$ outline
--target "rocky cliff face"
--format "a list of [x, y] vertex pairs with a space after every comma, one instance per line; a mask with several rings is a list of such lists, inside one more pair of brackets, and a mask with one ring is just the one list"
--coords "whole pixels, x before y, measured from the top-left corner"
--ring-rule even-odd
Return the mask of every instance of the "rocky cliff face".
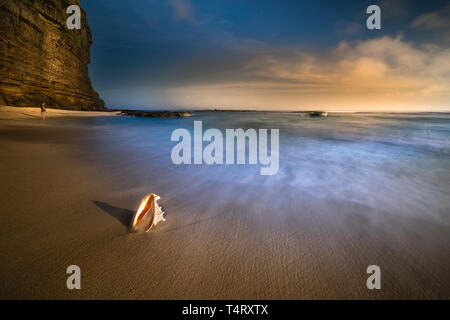
[[42, 102], [46, 102], [49, 107], [66, 109], [83, 110], [103, 110], [104, 106], [97, 93], [93, 90], [88, 72], [88, 65], [90, 61], [90, 48], [92, 39], [85, 12], [82, 11], [82, 19], [81, 30], [68, 30], [66, 23], [67, 17], [66, 10], [69, 5], [75, 4], [80, 5], [79, 0], [0, 0], [0, 105], [21, 106], [40, 106]]

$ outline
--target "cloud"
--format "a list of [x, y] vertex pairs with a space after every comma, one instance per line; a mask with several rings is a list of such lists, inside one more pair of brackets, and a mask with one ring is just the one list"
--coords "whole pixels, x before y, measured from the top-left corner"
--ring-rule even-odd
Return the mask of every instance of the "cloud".
[[385, 17], [399, 17], [403, 16], [408, 12], [409, 8], [409, 4], [407, 0], [382, 0], [379, 5], [382, 11], [382, 16]]
[[187, 22], [191, 24], [195, 24], [199, 23], [195, 16], [193, 7], [192, 6], [187, 0], [170, 0], [169, 2], [172, 8], [174, 17], [176, 20], [183, 21]]
[[233, 72], [234, 78], [219, 82], [206, 82], [184, 87], [170, 88], [166, 92], [172, 103], [183, 103], [193, 107], [198, 101], [202, 105], [221, 105], [227, 107], [237, 106], [251, 108], [278, 108], [285, 109], [310, 108], [315, 105], [324, 108], [348, 107], [376, 109], [404, 107], [426, 108], [430, 106], [450, 108], [450, 49], [434, 45], [429, 45], [417, 47], [399, 37], [386, 36], [354, 43], [343, 42], [325, 54], [321, 54], [289, 48], [258, 54], [249, 59], [240, 70]]
[[442, 42], [450, 43], [450, 31], [445, 32], [442, 36], [441, 39]]
[[414, 19], [411, 25], [414, 27], [422, 27], [426, 29], [432, 30], [437, 29], [446, 29], [450, 28], [450, 5], [447, 6], [438, 11], [433, 12], [421, 15]]
[[336, 29], [341, 33], [345, 35], [351, 36], [355, 36], [360, 34], [362, 30], [362, 26], [363, 24], [359, 21], [353, 21], [351, 22], [347, 21], [341, 20], [336, 23]]
[[294, 83], [301, 87], [305, 84], [314, 84], [315, 88], [320, 87], [322, 91], [365, 93], [376, 93], [380, 95], [401, 94], [414, 95], [420, 92], [430, 92], [429, 88], [435, 88], [431, 91], [436, 92], [438, 88], [442, 88], [443, 93], [450, 89], [449, 85], [450, 71], [450, 49], [431, 45], [419, 48], [405, 42], [400, 38], [383, 37], [359, 42], [353, 46], [346, 42], [341, 42], [339, 46], [326, 55], [322, 56], [300, 51], [288, 59], [280, 59], [275, 56], [263, 56], [252, 62], [247, 66], [249, 71], [273, 81]]

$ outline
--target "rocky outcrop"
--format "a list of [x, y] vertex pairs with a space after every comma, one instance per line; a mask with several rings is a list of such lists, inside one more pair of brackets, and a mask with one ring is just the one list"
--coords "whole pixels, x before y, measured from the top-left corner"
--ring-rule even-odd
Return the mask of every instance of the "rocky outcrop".
[[67, 16], [66, 11], [67, 7], [73, 4], [80, 5], [80, 0], [16, 0], [0, 0], [0, 105], [21, 106], [40, 106], [42, 102], [46, 102], [49, 107], [56, 108], [78, 110], [105, 110], [104, 104], [92, 87], [88, 72], [88, 65], [90, 61], [90, 47], [92, 43], [92, 39], [85, 12], [82, 10], [82, 19], [81, 30], [69, 30], [66, 25]]
[[156, 118], [174, 118], [189, 117], [193, 115], [192, 112], [180, 111], [153, 111], [131, 110], [112, 110], [115, 111], [120, 111], [121, 115], [132, 116], [138, 117], [139, 118], [143, 117]]
[[310, 117], [326, 117], [328, 116], [328, 112], [322, 111], [312, 111], [310, 112], [309, 113]]

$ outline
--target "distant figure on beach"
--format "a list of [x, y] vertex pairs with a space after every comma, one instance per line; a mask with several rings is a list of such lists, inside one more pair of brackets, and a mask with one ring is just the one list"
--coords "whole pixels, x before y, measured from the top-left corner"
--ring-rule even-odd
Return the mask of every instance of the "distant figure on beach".
[[41, 112], [42, 120], [45, 120], [46, 112], [46, 104], [44, 101], [41, 106]]

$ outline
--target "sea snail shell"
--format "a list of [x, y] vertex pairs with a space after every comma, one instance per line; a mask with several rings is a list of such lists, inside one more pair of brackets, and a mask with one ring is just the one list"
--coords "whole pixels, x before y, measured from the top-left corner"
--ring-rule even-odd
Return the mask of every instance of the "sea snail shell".
[[161, 198], [157, 195], [151, 193], [143, 198], [136, 212], [133, 217], [131, 225], [131, 232], [143, 231], [147, 232], [153, 227], [157, 225], [160, 221], [165, 221], [164, 217], [164, 213], [160, 207], [157, 202]]

